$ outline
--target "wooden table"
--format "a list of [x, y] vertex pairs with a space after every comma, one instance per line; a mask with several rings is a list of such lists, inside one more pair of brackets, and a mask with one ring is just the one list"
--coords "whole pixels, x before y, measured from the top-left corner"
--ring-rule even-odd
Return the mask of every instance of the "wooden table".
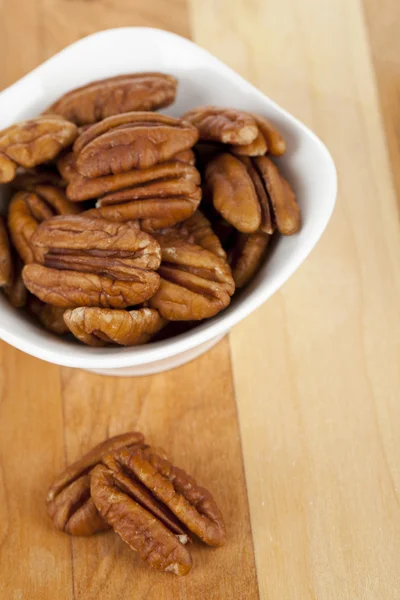
[[[0, 347], [0, 596], [4, 600], [66, 599], [245, 600], [395, 600], [400, 598], [400, 409], [399, 386], [400, 332], [400, 227], [396, 189], [400, 189], [400, 8], [395, 0], [156, 0], [4, 0], [0, 5], [1, 86], [5, 87], [66, 45], [96, 30], [123, 25], [153, 25], [190, 37], [222, 59], [316, 131], [327, 144], [336, 161], [340, 184], [338, 203], [332, 221], [316, 250], [284, 288], [207, 354], [191, 364], [165, 374], [135, 379], [113, 379], [49, 365], [23, 354], [2, 343]], [[147, 570], [114, 535], [75, 540], [53, 531], [44, 511], [44, 491], [55, 473], [100, 439], [131, 428], [139, 428], [212, 489], [221, 504], [228, 522], [229, 542], [221, 551], [195, 550], [195, 570], [184, 580]]]

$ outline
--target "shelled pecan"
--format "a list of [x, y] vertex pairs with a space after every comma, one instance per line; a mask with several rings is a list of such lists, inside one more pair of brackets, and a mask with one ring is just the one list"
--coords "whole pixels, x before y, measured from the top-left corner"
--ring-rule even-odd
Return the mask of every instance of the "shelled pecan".
[[70, 145], [75, 139], [78, 133], [77, 128], [74, 124], [59, 117], [54, 116], [43, 116], [15, 124], [0, 132], [0, 183], [6, 183], [11, 181], [15, 178], [18, 166], [30, 168], [55, 158], [62, 149]]
[[225, 153], [218, 155], [209, 162], [206, 168], [206, 185], [209, 189], [214, 206], [221, 215], [238, 230], [244, 233], [252, 233], [258, 231], [271, 234], [276, 224], [277, 230], [284, 235], [290, 235], [298, 231], [301, 224], [300, 211], [294, 194], [290, 186], [280, 173], [277, 167], [267, 156], [257, 157], [250, 159], [246, 157], [236, 157], [231, 154]]
[[218, 313], [230, 303], [230, 298], [235, 288], [231, 272], [226, 260], [204, 248], [185, 239], [185, 234], [178, 235], [176, 231], [154, 234], [161, 247], [162, 262], [159, 271], [161, 278], [160, 287], [149, 302], [150, 307], [158, 309], [162, 317], [170, 321], [179, 320], [198, 320], [211, 317]]
[[256, 114], [234, 109], [212, 106], [202, 106], [193, 109], [184, 114], [182, 118], [194, 124], [198, 128], [200, 140], [232, 145], [228, 149], [237, 154], [249, 156], [261, 156], [268, 152], [273, 155], [281, 156], [286, 150], [286, 143], [277, 128], [265, 117]]
[[235, 245], [231, 252], [232, 256], [230, 264], [235, 285], [237, 289], [243, 288], [254, 276], [262, 264], [271, 236], [261, 231], [249, 234], [237, 233]]
[[116, 223], [100, 219], [93, 219], [79, 215], [68, 217], [56, 217], [41, 224], [32, 236], [31, 242], [36, 263], [26, 265], [23, 271], [23, 277], [26, 287], [41, 300], [50, 304], [65, 308], [73, 308], [81, 306], [100, 306], [106, 308], [124, 308], [144, 301], [151, 297], [158, 288], [160, 278], [156, 271], [160, 263], [160, 248], [158, 243], [147, 234], [139, 230], [135, 223]]
[[134, 111], [150, 111], [165, 107], [171, 104], [175, 99], [177, 84], [177, 80], [171, 75], [159, 73], [136, 73], [134, 74], [125, 74], [95, 81], [68, 92], [47, 109], [46, 113], [60, 115], [78, 125], [90, 124], [116, 114]]
[[109, 117], [85, 130], [77, 139], [73, 147], [74, 151], [77, 155], [76, 162], [77, 169], [81, 175], [91, 178], [104, 175], [121, 173], [135, 169], [149, 167], [168, 160], [178, 153], [188, 150], [194, 145], [198, 138], [197, 129], [191, 124], [181, 120], [156, 113], [146, 112], [132, 112]]
[[103, 458], [102, 463], [95, 467], [91, 474], [91, 496], [99, 512], [117, 534], [151, 566], [157, 569], [179, 575], [186, 575], [192, 567], [191, 551], [185, 545], [188, 540], [188, 534], [192, 533], [205, 543], [212, 546], [220, 546], [225, 543], [226, 533], [222, 515], [211, 494], [184, 471], [176, 467], [168, 460], [151, 447], [144, 446], [133, 448], [122, 448]]
[[78, 339], [85, 344], [93, 346], [104, 346], [108, 344], [117, 344], [125, 346], [132, 346], [146, 343], [167, 323], [161, 317], [156, 309], [144, 308], [128, 311], [86, 307], [80, 307], [72, 310], [66, 310], [64, 316], [65, 326]]
[[143, 444], [144, 440], [143, 435], [137, 432], [130, 432], [121, 435], [115, 436], [97, 445], [79, 460], [72, 464], [58, 476], [49, 489], [47, 495], [47, 510], [56, 528], [71, 535], [88, 536], [108, 528], [107, 524], [98, 512], [90, 496], [90, 472], [102, 459], [106, 455], [122, 447], [130, 447]]
[[10, 234], [13, 244], [24, 263], [29, 263], [34, 261], [33, 253], [30, 240], [40, 223], [56, 215], [72, 215], [80, 212], [80, 207], [68, 201], [65, 195], [63, 188], [45, 184], [32, 184], [27, 186], [29, 190], [18, 191], [14, 194], [9, 205], [8, 214], [8, 223]]

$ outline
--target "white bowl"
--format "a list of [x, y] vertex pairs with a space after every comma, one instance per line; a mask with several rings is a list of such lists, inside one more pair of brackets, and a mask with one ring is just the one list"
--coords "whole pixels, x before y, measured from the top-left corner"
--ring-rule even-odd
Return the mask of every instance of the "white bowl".
[[[162, 30], [130, 27], [103, 31], [80, 40], [56, 55], [0, 94], [0, 129], [22, 119], [38, 114], [66, 91], [96, 79], [127, 72], [146, 71], [159, 71], [173, 74], [179, 78], [178, 99], [166, 112], [178, 116], [190, 108], [202, 104], [212, 104], [254, 111], [271, 118], [282, 132], [287, 141], [288, 151], [279, 161], [279, 166], [293, 185], [301, 208], [303, 223], [301, 231], [292, 237], [280, 237], [266, 263], [249, 286], [233, 299], [231, 305], [217, 316], [203, 323], [193, 330], [171, 339], [133, 348], [91, 348], [70, 340], [61, 339], [45, 331], [21, 311], [13, 309], [0, 293], [0, 338], [29, 354], [53, 363], [116, 375], [140, 375], [153, 373], [180, 365], [196, 357], [208, 349], [235, 325], [267, 300], [298, 268], [318, 241], [330, 218], [336, 198], [337, 179], [333, 160], [323, 143], [305, 126], [273, 102], [240, 76], [202, 48], [184, 38]], [[0, 201], [4, 211], [7, 192], [4, 185]]]

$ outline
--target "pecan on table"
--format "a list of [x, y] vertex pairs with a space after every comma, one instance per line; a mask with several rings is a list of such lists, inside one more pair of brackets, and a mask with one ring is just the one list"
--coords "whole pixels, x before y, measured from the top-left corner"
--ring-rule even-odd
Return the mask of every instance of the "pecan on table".
[[92, 219], [79, 215], [56, 217], [42, 223], [33, 234], [31, 241], [36, 263], [27, 265], [23, 268], [23, 277], [26, 287], [41, 300], [50, 304], [65, 308], [73, 308], [81, 306], [98, 306], [106, 308], [122, 308], [143, 302], [153, 295], [158, 288], [160, 278], [156, 271], [160, 263], [160, 248], [158, 243], [146, 233], [139, 230], [136, 223], [116, 223], [100, 219]]
[[90, 496], [90, 479], [89, 475], [94, 466], [100, 462], [104, 456], [122, 447], [128, 447], [143, 444], [144, 440], [143, 435], [137, 432], [130, 432], [122, 435], [115, 436], [99, 444], [60, 474], [49, 489], [47, 496], [47, 510], [56, 528], [71, 535], [87, 536], [109, 528], [107, 524], [98, 512]]
[[258, 231], [270, 234], [274, 231], [275, 226], [282, 235], [291, 235], [299, 230], [301, 223], [300, 211], [293, 192], [289, 184], [283, 177], [273, 162], [266, 156], [250, 158], [244, 157], [236, 157], [231, 154], [225, 153], [217, 156], [209, 162], [206, 168], [206, 185], [212, 198], [215, 209], [231, 224], [239, 231], [246, 233], [252, 233]]
[[192, 123], [198, 128], [200, 140], [210, 142], [225, 144], [230, 144], [230, 151], [237, 154], [249, 156], [260, 156], [268, 153], [279, 156], [286, 152], [286, 144], [278, 129], [265, 117], [256, 114], [243, 111], [212, 106], [201, 106], [188, 111], [182, 118]]
[[30, 168], [55, 158], [62, 149], [70, 145], [75, 139], [78, 133], [77, 128], [74, 124], [59, 117], [43, 116], [15, 124], [0, 132], [0, 183], [6, 183], [11, 181], [15, 178], [18, 166]]
[[260, 267], [265, 257], [267, 247], [270, 240], [271, 236], [261, 231], [249, 234], [237, 233], [235, 245], [231, 252], [231, 258], [230, 263], [235, 284], [237, 289], [243, 288], [254, 276]]
[[174, 466], [151, 447], [127, 449], [122, 448], [103, 460], [104, 465], [98, 465], [91, 473], [91, 494], [98, 511], [114, 530], [144, 560], [152, 567], [179, 575], [186, 575], [192, 566], [190, 551], [184, 544], [189, 540], [186, 531], [195, 535], [204, 542], [212, 546], [221, 546], [225, 541], [226, 534], [223, 518], [211, 494], [201, 486], [184, 471]]
[[41, 184], [27, 184], [27, 189], [15, 193], [10, 202], [8, 212], [8, 223], [10, 234], [13, 244], [24, 263], [29, 263], [34, 262], [34, 258], [30, 240], [35, 231], [40, 223], [56, 215], [72, 215], [80, 212], [80, 207], [68, 201], [62, 188], [51, 185]]
[[9, 242], [8, 235], [4, 219], [0, 216], [0, 288], [11, 284], [12, 278], [12, 265], [11, 250]]
[[131, 112], [109, 117], [85, 130], [77, 139], [73, 147], [74, 151], [77, 155], [76, 164], [78, 170], [81, 175], [92, 178], [113, 173], [117, 174], [139, 168], [145, 168], [170, 159], [176, 154], [189, 149], [194, 145], [198, 138], [197, 129], [191, 124], [175, 118], [151, 112]]
[[116, 114], [134, 111], [151, 111], [168, 106], [175, 100], [177, 81], [173, 76], [160, 73], [137, 73], [120, 75], [92, 82], [68, 92], [47, 109], [46, 113], [60, 115], [78, 125], [90, 124]]
[[159, 272], [161, 278], [160, 287], [148, 303], [150, 307], [158, 309], [162, 317], [170, 321], [183, 320], [199, 320], [213, 316], [229, 305], [231, 296], [235, 288], [230, 268], [225, 259], [202, 247], [187, 240], [185, 233], [180, 234], [175, 230], [154, 234], [161, 247], [162, 263]]
[[64, 321], [64, 315], [65, 309], [47, 304], [43, 302], [31, 294], [28, 300], [28, 308], [31, 313], [36, 316], [45, 329], [59, 335], [63, 335], [69, 332], [69, 329]]
[[132, 346], [146, 343], [167, 323], [161, 317], [156, 309], [144, 308], [129, 311], [108, 309], [93, 307], [80, 307], [65, 311], [64, 318], [66, 328], [70, 330], [77, 339], [90, 346], [104, 346], [108, 344], [117, 344], [127, 346]]

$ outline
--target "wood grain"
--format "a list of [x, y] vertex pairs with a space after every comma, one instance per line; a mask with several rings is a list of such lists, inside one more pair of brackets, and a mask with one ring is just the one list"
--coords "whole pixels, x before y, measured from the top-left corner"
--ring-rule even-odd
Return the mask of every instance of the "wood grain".
[[[395, 600], [400, 597], [399, 553], [400, 549], [400, 405], [398, 401], [400, 330], [400, 243], [398, 205], [394, 184], [400, 189], [398, 72], [400, 52], [400, 10], [394, 0], [280, 0], [190, 0], [190, 16], [186, 0], [142, 2], [138, 0], [3, 0], [0, 4], [0, 48], [3, 58], [0, 87], [10, 84], [63, 46], [92, 31], [120, 25], [153, 25], [193, 37], [315, 130], [328, 145], [338, 168], [340, 191], [334, 217], [316, 250], [279, 293], [232, 332], [229, 345], [226, 339], [199, 360], [169, 373], [138, 379], [111, 379], [47, 365], [0, 343], [0, 597], [5, 600], [146, 598], [150, 600], [197, 599], [328, 600]], [[150, 440], [165, 446], [173, 458], [211, 488], [226, 513], [230, 544], [219, 551], [196, 548], [193, 574], [182, 581], [150, 572], [114, 536], [107, 534], [88, 540], [71, 539], [53, 531], [45, 514], [43, 496], [52, 474], [104, 437], [133, 427], [145, 430]], [[252, 536], [249, 523], [245, 479], [249, 496]], [[240, 438], [243, 442], [245, 478], [242, 467]], [[252, 537], [258, 576], [257, 591]]]
[[[206, 356], [175, 371], [146, 378], [122, 379], [107, 378], [45, 364], [0, 343], [0, 439], [0, 598], [6, 600], [75, 600], [135, 598], [152, 600], [241, 598], [245, 600], [257, 600], [258, 594], [251, 531], [228, 343], [226, 338]], [[220, 504], [227, 522], [229, 544], [218, 550], [195, 546], [193, 552], [195, 565], [189, 577], [181, 579], [151, 571], [113, 534], [103, 534], [90, 539], [72, 539], [53, 530], [44, 508], [45, 491], [53, 476], [93, 445], [109, 436], [132, 428], [142, 430], [151, 443], [163, 446], [176, 463], [195, 475], [200, 483], [210, 488]], [[72, 41], [99, 29], [124, 25], [152, 25], [174, 30], [183, 35], [189, 35], [186, 1], [178, 0], [166, 4], [162, 1], [147, 3], [135, 0], [89, 1], [35, 0], [32, 4], [23, 2], [4, 3], [0, 17], [0, 37], [9, 66], [0, 77], [0, 86], [5, 86]], [[26, 31], [30, 59], [21, 57], [21, 39]], [[4, 36], [10, 23], [14, 29], [13, 34]]]
[[[285, 0], [281, 1], [192, 1], [195, 38], [247, 77], [261, 89], [311, 126], [325, 140], [337, 164], [340, 192], [333, 219], [316, 250], [298, 272], [275, 297], [235, 329], [231, 336], [233, 367], [242, 436], [261, 597], [270, 600], [316, 599], [321, 600], [400, 598], [400, 581], [397, 559], [400, 549], [399, 473], [398, 458], [400, 452], [399, 357], [400, 324], [398, 319], [400, 247], [398, 211], [382, 126], [362, 7], [358, 1]], [[374, 47], [378, 69], [385, 65], [384, 81], [396, 80], [385, 45], [388, 36], [390, 57], [400, 56], [400, 40], [386, 24], [399, 9], [396, 2], [369, 2], [369, 21], [381, 30], [370, 38], [382, 44]], [[397, 113], [385, 102], [386, 122], [393, 130]], [[400, 163], [393, 164], [399, 175]], [[391, 106], [395, 95], [392, 83]]]

